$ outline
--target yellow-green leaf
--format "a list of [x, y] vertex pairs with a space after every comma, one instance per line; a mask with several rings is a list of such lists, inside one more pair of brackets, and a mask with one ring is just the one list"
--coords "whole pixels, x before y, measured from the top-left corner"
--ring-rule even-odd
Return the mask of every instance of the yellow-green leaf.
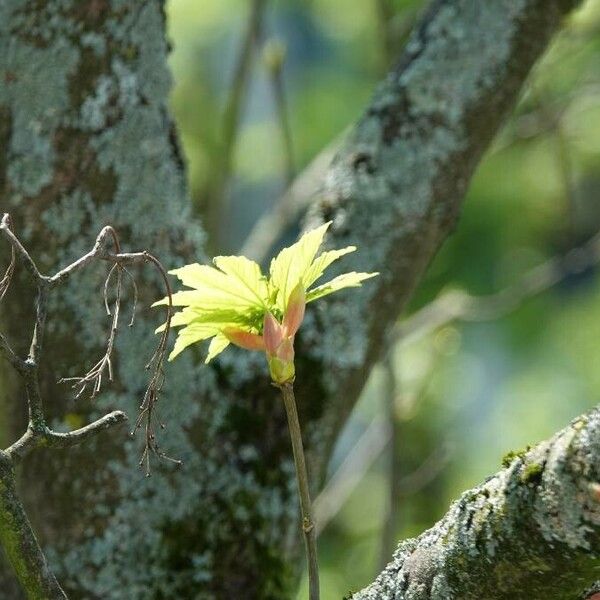
[[[251, 308], [259, 308], [258, 306], [245, 300], [217, 290], [206, 288], [201, 289], [185, 290], [172, 294], [172, 302], [173, 306], [194, 306], [206, 310], [226, 308], [241, 310], [247, 310]], [[152, 304], [153, 306], [168, 305], [168, 298], [166, 297]]]
[[276, 303], [278, 308], [283, 312], [285, 311], [290, 293], [303, 278], [309, 269], [322, 242], [330, 223], [329, 222], [303, 235], [298, 242], [289, 247], [282, 250], [271, 262], [270, 271], [271, 278], [270, 282], [271, 288], [277, 291]]
[[225, 350], [225, 349], [230, 343], [229, 341], [223, 334], [219, 333], [211, 340], [208, 350], [207, 356], [204, 363], [208, 363], [219, 354]]
[[218, 332], [214, 327], [201, 324], [190, 324], [179, 331], [173, 349], [169, 356], [169, 361], [171, 361], [187, 347], [199, 341], [205, 340], [217, 334]]
[[339, 290], [350, 287], [357, 287], [361, 286], [362, 281], [376, 276], [379, 273], [364, 273], [350, 272], [336, 277], [332, 280], [315, 288], [307, 293], [306, 301], [310, 302], [322, 297], [326, 296]]
[[356, 250], [356, 246], [349, 246], [342, 249], [323, 252], [322, 254], [315, 259], [303, 277], [303, 283], [306, 290], [309, 287], [318, 279], [322, 276], [326, 268], [342, 256], [355, 251]]
[[260, 306], [266, 308], [265, 303], [268, 296], [268, 291], [267, 282], [261, 271], [260, 266], [255, 262], [243, 256], [219, 256], [214, 258], [214, 262], [217, 267], [226, 274], [240, 282], [243, 286]]
[[[197, 304], [208, 307], [212, 306], [222, 308], [263, 308], [263, 303], [248, 286], [248, 282], [242, 282], [238, 276], [232, 276], [214, 267], [195, 263], [169, 272], [176, 275], [186, 286], [194, 288], [193, 292], [188, 292], [189, 304]], [[218, 257], [230, 267], [232, 263], [227, 261], [227, 257]]]
[[[187, 325], [194, 321], [199, 315], [198, 310], [193, 307], [186, 307], [181, 311], [177, 312], [172, 315], [171, 320], [171, 327], [178, 327], [183, 325]], [[166, 323], [164, 323], [156, 329], [154, 333], [158, 333], [163, 332], [166, 326]]]

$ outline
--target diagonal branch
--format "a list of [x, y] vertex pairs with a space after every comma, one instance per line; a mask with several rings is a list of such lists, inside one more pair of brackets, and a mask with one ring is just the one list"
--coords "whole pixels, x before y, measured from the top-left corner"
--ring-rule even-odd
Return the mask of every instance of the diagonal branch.
[[377, 268], [383, 272], [379, 280], [350, 299], [333, 297], [319, 313], [314, 313], [315, 327], [302, 333], [309, 340], [332, 340], [331, 344], [303, 348], [307, 360], [314, 360], [323, 376], [312, 388], [306, 385], [298, 391], [298, 406], [311, 406], [317, 389], [327, 389], [327, 397], [323, 402], [319, 430], [329, 432], [307, 451], [322, 468], [339, 431], [352, 408], [374, 363], [383, 355], [393, 325], [417, 286], [433, 256], [455, 226], [470, 179], [482, 155], [516, 102], [529, 71], [563, 23], [565, 14], [577, 5], [576, 0], [505, 0], [477, 3], [467, 0], [434, 0], [417, 24], [402, 57], [379, 86], [363, 116], [342, 143], [313, 200], [305, 225], [310, 228], [332, 219], [330, 242], [333, 247], [356, 245], [361, 251], [347, 256], [346, 268], [362, 271]]
[[4, 451], [15, 463], [20, 460], [33, 450], [42, 447], [49, 447], [63, 449], [69, 448], [86, 442], [93, 437], [118, 425], [128, 420], [126, 414], [120, 411], [114, 411], [85, 426], [70, 432], [56, 432], [46, 427], [42, 431], [37, 433], [29, 427], [21, 438]]
[[449, 600], [528, 600], [535, 598], [576, 598], [592, 585], [597, 577], [597, 556], [600, 550], [600, 407], [574, 420], [568, 427], [531, 450], [506, 457], [507, 466], [480, 486], [464, 493], [440, 522], [417, 538], [401, 543], [392, 560], [372, 585], [354, 596], [352, 600], [370, 600], [391, 597], [401, 600], [443, 598]]
[[600, 233], [595, 235], [583, 245], [573, 249], [563, 256], [556, 256], [528, 271], [512, 284], [493, 294], [482, 296], [476, 296], [457, 290], [446, 292], [395, 326], [389, 339], [390, 348], [397, 342], [407, 343], [417, 339], [454, 320], [473, 321], [484, 321], [499, 318], [513, 311], [525, 300], [535, 296], [563, 281], [570, 276], [580, 273], [596, 265], [600, 260]]

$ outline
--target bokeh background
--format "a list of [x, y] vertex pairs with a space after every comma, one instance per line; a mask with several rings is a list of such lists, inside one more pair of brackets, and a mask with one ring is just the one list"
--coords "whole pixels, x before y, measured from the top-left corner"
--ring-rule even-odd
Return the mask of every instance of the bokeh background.
[[[436, 258], [401, 323], [398, 340], [373, 375], [340, 440], [330, 467], [330, 482], [318, 502], [323, 528], [320, 539], [323, 600], [336, 599], [371, 582], [398, 539], [420, 533], [443, 515], [452, 499], [500, 468], [503, 456], [547, 437], [600, 399], [600, 279], [598, 275], [599, 244], [587, 242], [600, 230], [600, 0], [586, 0], [533, 72], [518, 107], [485, 157], [471, 185], [457, 229]], [[259, 219], [274, 212], [291, 180], [358, 117], [388, 65], [397, 56], [424, 2], [408, 0], [171, 0], [167, 3], [174, 81], [172, 104], [184, 151], [195, 210], [205, 220], [211, 253], [238, 252]], [[281, 225], [291, 241], [299, 229], [296, 217]]]

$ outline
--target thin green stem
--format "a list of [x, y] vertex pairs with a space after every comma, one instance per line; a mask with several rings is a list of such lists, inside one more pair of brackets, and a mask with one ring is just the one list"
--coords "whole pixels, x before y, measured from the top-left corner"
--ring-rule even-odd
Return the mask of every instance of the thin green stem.
[[319, 600], [320, 595], [315, 524], [312, 512], [312, 508], [309, 490], [309, 485], [300, 427], [292, 383], [285, 383], [280, 386], [286, 411], [293, 451], [302, 519], [302, 528], [304, 536], [308, 568], [309, 584], [309, 600]]

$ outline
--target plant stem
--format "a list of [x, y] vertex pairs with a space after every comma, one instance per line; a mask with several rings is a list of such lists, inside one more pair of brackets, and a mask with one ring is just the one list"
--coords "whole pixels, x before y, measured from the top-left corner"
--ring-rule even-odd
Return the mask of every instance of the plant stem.
[[320, 595], [315, 524], [313, 519], [307, 472], [300, 427], [292, 383], [285, 383], [280, 386], [286, 411], [293, 451], [302, 519], [302, 528], [304, 536], [308, 568], [309, 584], [309, 600], [319, 600]]

